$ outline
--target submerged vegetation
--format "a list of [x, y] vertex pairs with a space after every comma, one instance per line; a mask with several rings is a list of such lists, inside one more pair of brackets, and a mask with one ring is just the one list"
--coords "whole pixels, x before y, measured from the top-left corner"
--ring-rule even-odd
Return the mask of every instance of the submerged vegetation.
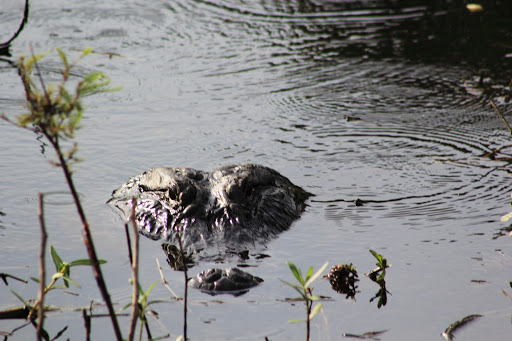
[[387, 304], [387, 294], [389, 293], [386, 288], [385, 276], [386, 274], [386, 268], [391, 267], [387, 263], [387, 261], [384, 257], [373, 250], [369, 250], [372, 255], [377, 259], [377, 268], [366, 274], [370, 279], [378, 284], [380, 288], [374, 297], [369, 301], [371, 302], [378, 297], [378, 301], [377, 305], [379, 309]]

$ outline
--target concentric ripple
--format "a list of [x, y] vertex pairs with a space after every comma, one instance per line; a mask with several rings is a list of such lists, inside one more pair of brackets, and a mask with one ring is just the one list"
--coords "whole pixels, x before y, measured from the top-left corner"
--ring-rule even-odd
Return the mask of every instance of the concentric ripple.
[[[495, 216], [499, 220], [499, 209], [508, 203], [512, 179], [503, 172], [508, 168], [510, 161], [495, 161], [485, 156], [497, 145], [507, 145], [508, 134], [472, 129], [465, 130], [452, 128], [434, 129], [409, 125], [375, 124], [361, 121], [343, 122], [330, 127], [302, 125], [300, 129], [292, 128], [282, 131], [281, 145], [287, 149], [299, 149], [304, 153], [309, 152], [309, 163], [320, 165], [312, 168], [311, 182], [318, 186], [313, 203], [324, 207], [326, 219], [340, 220], [347, 219], [355, 224], [364, 217], [378, 216], [385, 218], [398, 219], [405, 225], [415, 221], [421, 225], [451, 220], [468, 221], [467, 225], [476, 225], [490, 221], [489, 211], [496, 211]], [[475, 205], [479, 205], [479, 209], [475, 211]]]

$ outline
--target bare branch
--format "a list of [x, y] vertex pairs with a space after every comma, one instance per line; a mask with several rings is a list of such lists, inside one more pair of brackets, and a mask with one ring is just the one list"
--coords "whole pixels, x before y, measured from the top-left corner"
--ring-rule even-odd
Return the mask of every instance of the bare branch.
[[128, 336], [128, 341], [133, 341], [134, 337], [139, 308], [138, 304], [139, 294], [138, 265], [139, 259], [139, 238], [138, 229], [136, 223], [135, 216], [136, 198], [132, 198], [132, 208], [130, 217], [130, 221], [132, 225], [132, 231], [134, 236], [133, 247], [132, 270], [133, 290], [131, 319], [130, 328]]
[[160, 265], [158, 258], [156, 258], [156, 260], [160, 274], [162, 281], [162, 282], [171, 293], [176, 299], [180, 299], [179, 298], [173, 290], [171, 289], [163, 275], [162, 268]]
[[39, 259], [39, 284], [38, 307], [38, 315], [37, 336], [38, 340], [42, 340], [42, 335], [44, 320], [44, 307], [45, 285], [46, 281], [45, 262], [45, 257], [47, 237], [46, 229], [44, 219], [44, 195], [41, 193], [38, 194], [39, 206], [39, 211], [38, 215], [40, 224], [41, 232], [41, 239]]

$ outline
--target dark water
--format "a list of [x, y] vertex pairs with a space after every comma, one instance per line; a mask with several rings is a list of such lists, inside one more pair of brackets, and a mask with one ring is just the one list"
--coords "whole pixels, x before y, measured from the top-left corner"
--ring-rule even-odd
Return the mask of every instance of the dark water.
[[[76, 77], [93, 70], [105, 71], [122, 91], [90, 97], [78, 141], [83, 162], [74, 176], [92, 226], [99, 256], [108, 260], [104, 268], [113, 299], [119, 308], [130, 302], [129, 269], [122, 221], [106, 204], [112, 190], [134, 175], [155, 166], [184, 166], [208, 170], [225, 164], [251, 162], [271, 166], [315, 195], [302, 218], [277, 239], [252, 250], [250, 260], [228, 259], [200, 263], [191, 270], [193, 275], [207, 268], [240, 265], [266, 282], [241, 297], [207, 295], [195, 290], [190, 291], [189, 335], [192, 340], [291, 340], [305, 339], [305, 325], [286, 322], [304, 316], [303, 305], [282, 302], [295, 293], [277, 279], [293, 280], [285, 262], [289, 259], [302, 267], [355, 263], [361, 278], [355, 302], [331, 290], [328, 280], [317, 280], [315, 292], [332, 298], [313, 321], [312, 340], [339, 340], [342, 334], [386, 330], [381, 340], [441, 339], [440, 333], [453, 322], [473, 313], [485, 316], [456, 334], [463, 340], [509, 340], [511, 304], [500, 291], [510, 289], [512, 257], [508, 223], [500, 223], [500, 216], [509, 212], [512, 179], [508, 173], [510, 148], [493, 157], [484, 156], [494, 149], [510, 144], [510, 135], [488, 102], [492, 97], [505, 115], [510, 111], [505, 86], [510, 80], [507, 44], [507, 12], [465, 15], [455, 5], [426, 7], [420, 0], [385, 8], [380, 1], [357, 2], [277, 1], [87, 1], [32, 2], [28, 24], [9, 50], [12, 55], [0, 58], [0, 111], [12, 116], [23, 111], [23, 92], [14, 65], [17, 56], [29, 53], [29, 43], [37, 53], [58, 46], [74, 56], [89, 45], [96, 51], [77, 66]], [[38, 276], [37, 261], [39, 236], [37, 192], [49, 192], [46, 208], [51, 241], [65, 260], [86, 257], [75, 212], [64, 192], [66, 188], [61, 172], [48, 163], [54, 153], [33, 134], [1, 122], [0, 127], [0, 271], [23, 277]], [[46, 329], [53, 335], [68, 324], [67, 337], [84, 338], [82, 314], [69, 311], [101, 300], [89, 268], [73, 268], [72, 276], [83, 288], [70, 290], [80, 296], [54, 292], [46, 301], [66, 308], [49, 316]], [[173, 340], [182, 333], [182, 307], [161, 284], [156, 286], [149, 298], [167, 301], [153, 306], [160, 319], [149, 319], [154, 337], [170, 333]], [[167, 268], [159, 243], [142, 238], [141, 273], [143, 288], [160, 279], [155, 258], [164, 266], [164, 275], [178, 295], [183, 295], [182, 275]], [[388, 304], [378, 310], [376, 301], [370, 302], [380, 287], [362, 275], [376, 266], [369, 249], [379, 251], [392, 265], [387, 274]], [[6, 41], [17, 28], [23, 11], [23, 1], [2, 1], [0, 11], [0, 40]], [[28, 298], [37, 296], [36, 284], [23, 285], [10, 281], [0, 287], [1, 308], [19, 305], [9, 288]], [[54, 52], [40, 64], [46, 79], [58, 80], [59, 60]], [[93, 319], [93, 339], [111, 339], [108, 319]], [[31, 326], [16, 332], [12, 339], [33, 338]], [[478, 70], [488, 75], [486, 93], [478, 85]], [[0, 331], [12, 331], [21, 321], [2, 321]], [[489, 21], [501, 28], [492, 32]], [[354, 199], [363, 200], [363, 206], [355, 206]]]

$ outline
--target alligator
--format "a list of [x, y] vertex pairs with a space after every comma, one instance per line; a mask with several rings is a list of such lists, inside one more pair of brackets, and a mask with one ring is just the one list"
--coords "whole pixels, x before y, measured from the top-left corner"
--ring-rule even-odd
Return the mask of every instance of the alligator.
[[[154, 168], [134, 177], [113, 192], [109, 202], [119, 209], [128, 220], [134, 210], [134, 219], [139, 229], [139, 233], [154, 240], [160, 239], [176, 249], [180, 244], [186, 255], [198, 254], [204, 250], [212, 248], [227, 250], [231, 253], [244, 250], [252, 245], [263, 244], [289, 228], [305, 209], [306, 201], [312, 194], [293, 184], [290, 180], [271, 168], [253, 164], [223, 166], [210, 172], [186, 168]], [[232, 291], [237, 288], [246, 288], [257, 284], [263, 280], [238, 270], [211, 269], [198, 275], [191, 285], [208, 291]], [[164, 250], [174, 249], [164, 246]]]

